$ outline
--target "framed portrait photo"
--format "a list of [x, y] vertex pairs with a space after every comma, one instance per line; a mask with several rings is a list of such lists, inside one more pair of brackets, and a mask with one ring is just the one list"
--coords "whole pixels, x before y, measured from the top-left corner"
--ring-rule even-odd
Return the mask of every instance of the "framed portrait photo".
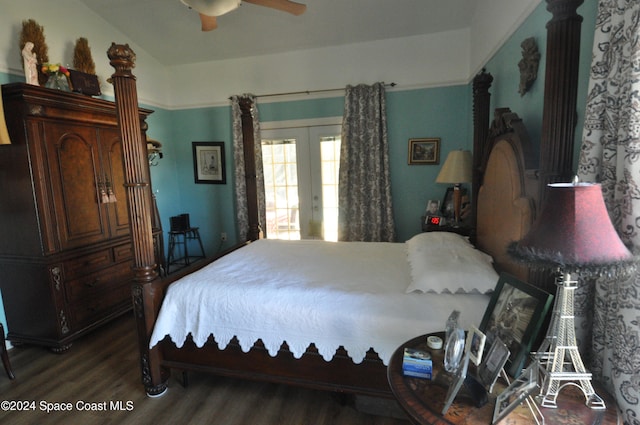
[[440, 213], [440, 200], [435, 200], [431, 199], [429, 200], [428, 200], [425, 212], [426, 216], [432, 216], [439, 215]]
[[218, 184], [226, 184], [225, 153], [224, 146], [224, 142], [192, 142], [195, 183]]
[[553, 296], [542, 290], [505, 273], [502, 273], [487, 307], [479, 328], [486, 335], [486, 343], [491, 345], [497, 337], [506, 345], [510, 352], [506, 367], [508, 374], [514, 377], [519, 375], [525, 360], [551, 306]]
[[468, 353], [470, 361], [477, 365], [481, 363], [483, 354], [486, 337], [479, 329], [474, 326], [471, 326], [467, 333], [466, 349]]
[[[454, 188], [449, 186], [446, 190], [445, 195], [442, 201], [440, 209], [443, 216], [449, 218], [453, 218], [455, 214], [454, 213]], [[467, 189], [465, 188], [460, 188], [462, 201], [461, 211], [463, 213], [469, 202], [468, 199], [469, 199]]]
[[506, 345], [498, 338], [496, 338], [491, 345], [486, 355], [483, 356], [483, 359], [477, 370], [477, 376], [478, 380], [485, 388], [488, 392], [492, 392], [493, 387], [509, 357], [510, 353]]
[[440, 156], [440, 138], [417, 138], [415, 139], [409, 139], [409, 143], [408, 164], [411, 165], [422, 164], [435, 165], [439, 164]]

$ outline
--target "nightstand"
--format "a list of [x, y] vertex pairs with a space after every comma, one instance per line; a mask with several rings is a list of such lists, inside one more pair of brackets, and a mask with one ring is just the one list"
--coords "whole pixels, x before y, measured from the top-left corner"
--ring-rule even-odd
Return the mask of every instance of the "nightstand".
[[[486, 425], [491, 424], [496, 397], [505, 387], [500, 379], [496, 384], [487, 404], [480, 408], [475, 407], [471, 398], [461, 391], [445, 415], [441, 415], [447, 393], [449, 378], [443, 367], [444, 350], [429, 349], [426, 342], [427, 335], [436, 335], [444, 339], [444, 332], [419, 336], [403, 344], [395, 351], [390, 360], [387, 371], [389, 385], [397, 401], [414, 424], [445, 425], [479, 424]], [[595, 425], [614, 425], [618, 423], [617, 403], [603, 389], [594, 383], [595, 390], [605, 401], [607, 410], [596, 410], [585, 407], [583, 394], [574, 385], [564, 389], [558, 396], [558, 409], [540, 408], [547, 424], [560, 425], [576, 424]], [[402, 360], [405, 347], [423, 350], [431, 352], [433, 363], [433, 380], [404, 376], [402, 372]], [[512, 425], [529, 425], [535, 423], [529, 409], [523, 404], [510, 413], [501, 423], [508, 423]]]
[[457, 226], [450, 224], [438, 225], [434, 225], [425, 223], [425, 216], [422, 216], [422, 220], [421, 220], [423, 232], [432, 232], [436, 231], [451, 232], [459, 234], [465, 236], [472, 236], [474, 232], [471, 227], [463, 223]]

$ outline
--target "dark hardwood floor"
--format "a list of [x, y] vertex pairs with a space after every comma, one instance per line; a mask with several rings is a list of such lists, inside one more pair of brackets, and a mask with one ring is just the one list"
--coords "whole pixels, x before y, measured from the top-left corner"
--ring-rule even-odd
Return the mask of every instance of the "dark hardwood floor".
[[[141, 384], [133, 317], [128, 314], [75, 342], [69, 351], [63, 354], [55, 354], [41, 347], [22, 346], [11, 349], [8, 353], [17, 379], [11, 381], [0, 371], [0, 402], [9, 401], [12, 408], [21, 407], [23, 411], [7, 410], [7, 403], [3, 403], [0, 410], [0, 423], [4, 425], [15, 424], [150, 424], [297, 425], [308, 424], [345, 425], [350, 424], [408, 425], [406, 420], [364, 413], [334, 394], [280, 385], [221, 378], [209, 375], [190, 373], [188, 388], [181, 385], [181, 374], [175, 372], [169, 382], [169, 390], [160, 398], [148, 398]], [[400, 413], [387, 401], [370, 400], [354, 404], [367, 407], [368, 411], [382, 412], [394, 415]], [[45, 411], [46, 406], [59, 409], [67, 408], [71, 411]], [[107, 410], [88, 410], [92, 408]]]

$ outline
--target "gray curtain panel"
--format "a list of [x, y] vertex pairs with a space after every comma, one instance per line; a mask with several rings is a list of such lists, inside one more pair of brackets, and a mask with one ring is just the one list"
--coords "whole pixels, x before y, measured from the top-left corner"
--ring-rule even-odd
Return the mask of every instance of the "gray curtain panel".
[[396, 237], [392, 205], [387, 133], [385, 87], [383, 83], [377, 83], [371, 86], [365, 85], [347, 86], [346, 91], [342, 135], [339, 178], [339, 241], [373, 241], [394, 242]]
[[[640, 60], [639, 27], [640, 1], [600, 0], [596, 23], [590, 79], [578, 173], [582, 180], [601, 183], [610, 217], [624, 243], [633, 247], [640, 246]], [[593, 305], [591, 367], [594, 378], [600, 380], [615, 397], [626, 424], [640, 424], [640, 278], [637, 274], [627, 281], [599, 280], [589, 286], [576, 302], [585, 306]]]

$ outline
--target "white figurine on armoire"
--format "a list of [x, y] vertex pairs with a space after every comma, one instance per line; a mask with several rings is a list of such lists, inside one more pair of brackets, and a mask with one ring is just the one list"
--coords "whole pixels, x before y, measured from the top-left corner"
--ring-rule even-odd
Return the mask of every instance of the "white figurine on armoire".
[[34, 44], [31, 42], [26, 42], [22, 52], [26, 82], [26, 83], [34, 85], [39, 85], [37, 69], [37, 55], [33, 50]]

